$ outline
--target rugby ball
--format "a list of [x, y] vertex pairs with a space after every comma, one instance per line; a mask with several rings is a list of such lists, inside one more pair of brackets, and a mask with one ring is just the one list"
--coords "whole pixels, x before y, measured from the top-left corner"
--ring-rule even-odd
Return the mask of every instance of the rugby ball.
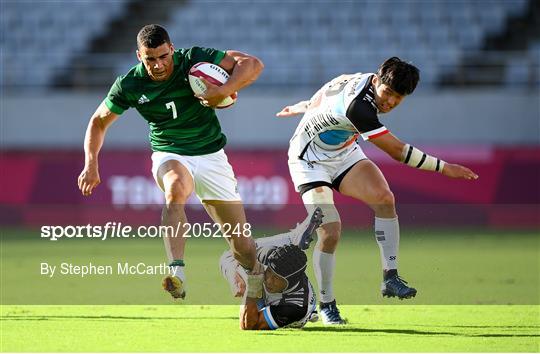
[[[188, 78], [192, 91], [197, 95], [203, 94], [206, 90], [206, 86], [200, 78], [203, 78], [207, 81], [215, 85], [220, 86], [224, 84], [228, 80], [229, 76], [225, 70], [219, 66], [208, 62], [199, 62], [190, 69]], [[235, 92], [218, 104], [216, 108], [225, 108], [229, 107], [235, 103], [237, 98], [237, 93]]]

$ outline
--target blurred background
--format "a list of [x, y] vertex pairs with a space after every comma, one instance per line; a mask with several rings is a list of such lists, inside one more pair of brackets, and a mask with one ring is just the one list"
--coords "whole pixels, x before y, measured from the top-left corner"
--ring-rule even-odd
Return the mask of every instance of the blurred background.
[[[443, 159], [468, 166], [481, 176], [476, 182], [459, 181], [400, 165], [365, 142], [360, 142], [367, 155], [382, 169], [396, 197], [402, 227], [404, 269], [415, 267], [414, 276], [430, 303], [537, 303], [539, 287], [540, 214], [540, 0], [401, 0], [313, 1], [95, 0], [91, 1], [1, 0], [0, 79], [1, 101], [0, 216], [3, 250], [4, 302], [32, 303], [36, 298], [20, 298], [21, 278], [43, 289], [39, 303], [101, 301], [137, 303], [146, 288], [156, 290], [145, 301], [153, 303], [166, 301], [155, 279], [138, 283], [141, 291], [126, 301], [117, 285], [83, 282], [64, 294], [86, 294], [87, 299], [54, 300], [59, 288], [36, 275], [40, 262], [47, 258], [110, 259], [123, 255], [156, 262], [164, 260], [161, 244], [153, 242], [154, 252], [137, 242], [129, 250], [124, 242], [91, 248], [92, 242], [62, 247], [39, 238], [39, 226], [102, 224], [110, 221], [143, 224], [159, 224], [163, 196], [152, 179], [147, 125], [134, 109], [126, 112], [109, 130], [100, 157], [101, 184], [90, 198], [81, 197], [76, 180], [84, 164], [83, 141], [88, 121], [116, 78], [136, 63], [136, 34], [143, 25], [156, 22], [166, 27], [176, 48], [198, 46], [245, 51], [262, 59], [266, 68], [257, 82], [240, 93], [236, 105], [217, 113], [229, 141], [226, 150], [236, 173], [248, 216], [257, 230], [282, 230], [301, 220], [306, 213], [291, 183], [287, 165], [287, 147], [299, 118], [275, 118], [275, 114], [284, 106], [310, 97], [323, 84], [341, 73], [375, 72], [382, 60], [396, 55], [417, 65], [422, 73], [418, 89], [390, 114], [381, 116], [383, 123], [399, 138]], [[371, 236], [372, 212], [360, 203], [338, 195], [337, 202], [345, 229], [338, 266], [345, 279], [336, 286], [345, 294], [355, 281], [363, 289], [368, 282], [376, 291], [380, 279], [377, 247]], [[191, 291], [203, 293], [219, 281], [216, 263], [224, 243], [214, 244], [212, 255], [196, 258], [209, 260], [195, 269], [216, 279], [194, 283]], [[348, 293], [350, 303], [376, 303], [380, 300], [375, 290], [367, 295]], [[192, 221], [209, 220], [194, 197], [187, 213]], [[460, 282], [469, 293], [454, 297], [455, 289], [438, 290]], [[96, 300], [100, 290], [111, 288], [111, 300]], [[369, 274], [350, 274], [350, 261]], [[22, 239], [34, 239], [33, 244], [17, 242]]]
[[[150, 2], [138, 0], [49, 1], [5, 0], [1, 2], [1, 115], [2, 179], [0, 200], [5, 206], [2, 222], [16, 224], [29, 219], [17, 206], [44, 204], [94, 204], [143, 209], [163, 201], [151, 177], [146, 123], [131, 109], [109, 130], [101, 157], [102, 184], [91, 198], [79, 197], [75, 181], [83, 165], [82, 145], [87, 122], [115, 79], [136, 64], [136, 34], [143, 24], [158, 23], [166, 27], [176, 48], [198, 46], [240, 50], [260, 57], [266, 66], [258, 82], [241, 92], [236, 106], [217, 112], [229, 140], [227, 150], [240, 182], [240, 189], [248, 208], [274, 210], [300, 202], [289, 179], [285, 151], [299, 118], [276, 119], [275, 113], [285, 105], [310, 97], [321, 85], [343, 72], [374, 72], [385, 58], [396, 55], [412, 62], [421, 69], [421, 81], [415, 93], [382, 121], [400, 138], [445, 159], [475, 168], [482, 178], [475, 183], [452, 180], [401, 166], [372, 148], [369, 143], [361, 143], [368, 154], [383, 169], [401, 204], [439, 204], [530, 205], [504, 218], [519, 226], [524, 222], [538, 227], [540, 192], [540, 2], [531, 0], [462, 0], [254, 1], [205, 1], [171, 0]], [[458, 219], [480, 224], [501, 222], [501, 212], [494, 209], [488, 214], [467, 212]], [[361, 218], [352, 210], [355, 223], [371, 220], [371, 215]], [[279, 220], [287, 215], [275, 214]]]

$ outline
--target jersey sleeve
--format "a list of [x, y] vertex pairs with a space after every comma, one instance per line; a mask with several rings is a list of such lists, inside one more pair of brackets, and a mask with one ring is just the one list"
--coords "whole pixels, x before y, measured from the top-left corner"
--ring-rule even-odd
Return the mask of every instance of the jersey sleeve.
[[112, 86], [107, 96], [104, 101], [106, 105], [113, 113], [121, 115], [125, 110], [129, 109], [130, 105], [128, 100], [125, 94], [122, 89], [122, 77], [118, 77]]
[[200, 62], [209, 62], [218, 65], [225, 56], [225, 52], [217, 49], [200, 47], [192, 47], [186, 52], [186, 57], [189, 62], [189, 68], [196, 64]]
[[347, 110], [346, 116], [360, 133], [361, 137], [366, 141], [388, 133], [389, 131], [379, 120], [376, 112], [368, 101], [364, 100], [360, 97], [356, 97], [350, 104]]
[[266, 265], [268, 256], [276, 249], [276, 246], [271, 245], [267, 245], [261, 246], [257, 245], [257, 248], [256, 253], [257, 259], [261, 264]]
[[264, 307], [262, 310], [264, 317], [270, 329], [275, 329], [286, 326], [290, 324], [301, 320], [306, 315], [308, 308], [304, 307], [297, 306], [284, 304], [285, 305], [272, 305]]

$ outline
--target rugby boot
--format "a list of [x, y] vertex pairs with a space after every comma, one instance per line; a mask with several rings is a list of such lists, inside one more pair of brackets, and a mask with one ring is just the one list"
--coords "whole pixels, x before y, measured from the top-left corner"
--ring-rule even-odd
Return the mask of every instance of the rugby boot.
[[168, 275], [163, 279], [162, 284], [164, 290], [170, 293], [173, 298], [178, 299], [184, 299], [186, 295], [186, 293], [184, 289], [183, 282], [178, 277], [170, 275]]
[[381, 292], [384, 297], [397, 297], [401, 300], [411, 298], [416, 296], [417, 290], [414, 288], [407, 286], [408, 283], [403, 279], [396, 273], [396, 274], [390, 276], [383, 281], [381, 285]]

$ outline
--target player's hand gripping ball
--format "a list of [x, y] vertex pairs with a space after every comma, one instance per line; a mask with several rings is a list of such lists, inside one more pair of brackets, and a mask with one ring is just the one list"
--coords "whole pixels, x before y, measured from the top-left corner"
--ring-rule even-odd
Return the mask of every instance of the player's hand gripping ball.
[[[228, 80], [229, 76], [225, 70], [219, 66], [211, 63], [201, 62], [192, 67], [189, 72], [189, 81], [191, 88], [196, 95], [203, 95], [206, 91], [206, 84], [199, 78], [203, 78], [210, 83], [219, 86], [223, 85]], [[237, 93], [233, 93], [217, 105], [216, 108], [225, 108], [229, 107], [235, 103], [237, 98]]]

